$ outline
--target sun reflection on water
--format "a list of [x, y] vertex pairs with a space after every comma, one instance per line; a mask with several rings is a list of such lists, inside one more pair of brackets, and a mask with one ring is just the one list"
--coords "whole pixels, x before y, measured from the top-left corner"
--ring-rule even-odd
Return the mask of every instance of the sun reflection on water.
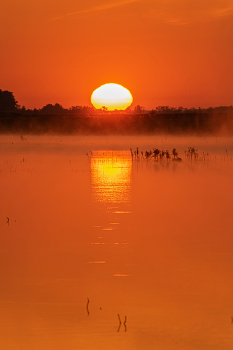
[[132, 160], [130, 152], [126, 151], [99, 151], [93, 153], [91, 160], [91, 174], [93, 194], [96, 201], [104, 203], [127, 203], [130, 199], [131, 188], [131, 184]]

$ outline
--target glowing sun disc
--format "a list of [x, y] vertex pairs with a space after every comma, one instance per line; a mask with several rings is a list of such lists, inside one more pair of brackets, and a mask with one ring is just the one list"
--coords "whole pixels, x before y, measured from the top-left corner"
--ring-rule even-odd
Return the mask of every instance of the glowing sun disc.
[[99, 109], [103, 107], [103, 106], [107, 108], [109, 110], [124, 110], [132, 104], [133, 100], [133, 98], [129, 90], [118, 84], [111, 83], [103, 85], [95, 90], [92, 94], [91, 98], [91, 102], [95, 108]]

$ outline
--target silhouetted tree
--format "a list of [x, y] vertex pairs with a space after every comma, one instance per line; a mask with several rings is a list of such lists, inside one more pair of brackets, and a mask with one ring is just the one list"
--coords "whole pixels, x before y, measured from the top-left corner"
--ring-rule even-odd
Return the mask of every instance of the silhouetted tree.
[[73, 106], [69, 108], [69, 114], [74, 115], [78, 114], [82, 112], [82, 106]]
[[92, 114], [96, 114], [95, 113], [96, 110], [98, 113], [98, 109], [93, 108], [95, 107], [83, 106], [82, 109], [82, 113], [87, 115], [90, 114], [88, 115]]
[[12, 92], [6, 91], [2, 91], [0, 88], [0, 112], [11, 112], [16, 110], [18, 106], [18, 102], [16, 101], [14, 96]]
[[134, 112], [137, 113], [143, 113], [144, 111], [144, 107], [140, 105], [138, 105], [134, 107]]
[[61, 105], [57, 103], [55, 105], [49, 104], [48, 104], [41, 109], [41, 113], [43, 114], [54, 115], [61, 115], [65, 113], [65, 111]]

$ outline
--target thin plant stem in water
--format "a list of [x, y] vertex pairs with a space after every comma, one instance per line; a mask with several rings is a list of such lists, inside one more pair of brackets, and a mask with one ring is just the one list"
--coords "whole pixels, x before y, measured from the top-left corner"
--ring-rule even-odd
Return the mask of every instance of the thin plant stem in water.
[[125, 316], [124, 326], [125, 328], [125, 333], [127, 330], [126, 322], [127, 320], [127, 316]]
[[87, 298], [87, 303], [86, 307], [87, 311], [87, 316], [89, 316], [89, 301], [90, 303], [89, 298]]

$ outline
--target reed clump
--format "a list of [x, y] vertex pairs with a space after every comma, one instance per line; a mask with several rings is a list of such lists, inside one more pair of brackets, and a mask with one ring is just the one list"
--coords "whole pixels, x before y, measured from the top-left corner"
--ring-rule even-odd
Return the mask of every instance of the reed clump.
[[[153, 148], [152, 150], [140, 151], [139, 150], [137, 146], [137, 148], [134, 152], [131, 147], [130, 149], [132, 158], [132, 160], [144, 160], [142, 159], [148, 160], [153, 159], [156, 161], [164, 161], [162, 160], [171, 161], [169, 160], [176, 161], [182, 161], [182, 158], [180, 157], [176, 148], [173, 148], [171, 152], [168, 151], [170, 150], [161, 150], [157, 148]], [[192, 160], [206, 161], [211, 159], [211, 158], [208, 152], [202, 152], [199, 154], [197, 149], [193, 147], [188, 147], [188, 149], [184, 151], [185, 155], [185, 160], [194, 161]]]
[[188, 147], [188, 150], [185, 151], [185, 155], [187, 159], [196, 159], [194, 160], [198, 159], [198, 151], [193, 147]]
[[156, 161], [160, 161], [165, 160], [170, 161], [168, 160], [180, 161], [182, 160], [179, 156], [177, 151], [176, 148], [173, 148], [170, 155], [170, 153], [169, 150], [163, 151], [165, 150], [160, 150], [157, 148], [153, 148], [153, 150], [145, 151], [146, 152], [141, 151], [140, 153], [138, 147], [134, 152], [131, 147], [130, 149], [132, 158], [132, 160], [134, 160], [147, 159], [145, 160], [153, 159]]

